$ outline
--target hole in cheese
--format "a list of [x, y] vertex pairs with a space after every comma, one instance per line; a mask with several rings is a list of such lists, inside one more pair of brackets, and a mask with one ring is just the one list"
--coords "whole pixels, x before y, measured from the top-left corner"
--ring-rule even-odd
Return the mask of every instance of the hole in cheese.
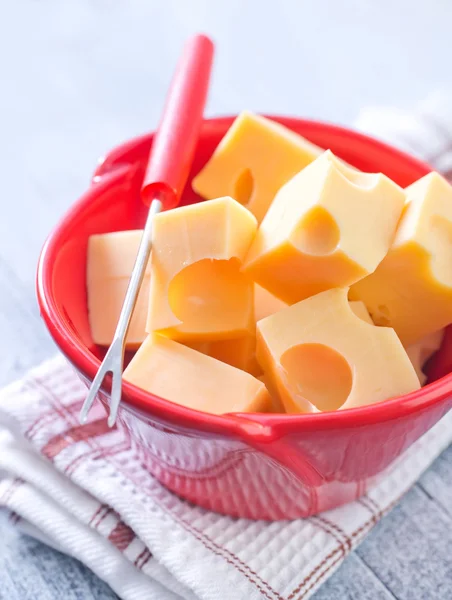
[[253, 288], [248, 277], [240, 271], [241, 262], [235, 257], [228, 260], [218, 260], [207, 258], [196, 262], [182, 269], [170, 282], [168, 293], [168, 300], [172, 311], [179, 320], [200, 332], [208, 332], [217, 330], [220, 324], [226, 330], [229, 323], [237, 323], [237, 315], [243, 315], [243, 306], [252, 301]]
[[298, 224], [291, 235], [291, 241], [299, 250], [309, 255], [322, 256], [330, 254], [337, 248], [340, 240], [340, 230], [335, 220], [329, 212], [322, 207], [315, 207], [308, 211]]
[[351, 391], [353, 380], [352, 372], [348, 363], [342, 355], [333, 349], [325, 345], [316, 343], [307, 343], [294, 346], [285, 351], [280, 359], [280, 363], [285, 372], [288, 385], [294, 390], [296, 394], [300, 395], [321, 411], [330, 411], [338, 409], [345, 403]]
[[234, 197], [237, 201], [243, 205], [247, 205], [251, 200], [254, 188], [254, 179], [251, 171], [248, 167], [241, 172], [236, 181], [234, 191]]
[[365, 305], [362, 301], [349, 301], [349, 305], [353, 313], [359, 318], [363, 321], [371, 325], [375, 325], [374, 324]]

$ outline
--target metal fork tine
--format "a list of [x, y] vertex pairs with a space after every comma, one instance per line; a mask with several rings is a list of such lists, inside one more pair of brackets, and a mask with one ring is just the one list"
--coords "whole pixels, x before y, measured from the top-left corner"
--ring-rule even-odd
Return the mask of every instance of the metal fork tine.
[[105, 377], [110, 371], [108, 364], [104, 361], [98, 371], [92, 383], [87, 396], [84, 402], [81, 410], [79, 419], [82, 424], [86, 422], [88, 414], [96, 398]]
[[[112, 382], [110, 406], [108, 425], [112, 428], [115, 423], [122, 393], [122, 382], [123, 360], [124, 353], [122, 347], [117, 349], [115, 355], [116, 363], [112, 371]], [[122, 341], [119, 339], [114, 342], [114, 345], [120, 345]]]

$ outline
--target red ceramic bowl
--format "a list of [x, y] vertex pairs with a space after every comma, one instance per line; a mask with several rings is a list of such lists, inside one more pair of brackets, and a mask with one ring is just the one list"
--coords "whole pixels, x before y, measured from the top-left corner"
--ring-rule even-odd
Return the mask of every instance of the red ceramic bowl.
[[[296, 415], [253, 414], [216, 416], [191, 410], [145, 392], [125, 382], [119, 418], [141, 451], [148, 470], [168, 488], [183, 498], [214, 511], [240, 517], [275, 520], [302, 517], [328, 509], [359, 497], [382, 471], [452, 407], [452, 375], [448, 375], [417, 392], [385, 402], [361, 408], [320, 414]], [[102, 351], [93, 344], [88, 326], [85, 275], [87, 241], [90, 234], [137, 228], [144, 225], [145, 209], [140, 200], [140, 187], [153, 135], [146, 135], [116, 148], [102, 160], [86, 193], [70, 210], [47, 240], [39, 261], [37, 287], [41, 313], [53, 338], [88, 386], [99, 367]], [[427, 165], [369, 137], [336, 126], [292, 118], [273, 118], [361, 169], [372, 172], [381, 171], [404, 187], [430, 171]], [[233, 117], [205, 120], [191, 175], [196, 174], [210, 156], [232, 122]], [[435, 366], [437, 375], [450, 366], [450, 350]], [[183, 204], [199, 201], [189, 183], [183, 195]], [[102, 393], [103, 402], [108, 402], [108, 383]]]

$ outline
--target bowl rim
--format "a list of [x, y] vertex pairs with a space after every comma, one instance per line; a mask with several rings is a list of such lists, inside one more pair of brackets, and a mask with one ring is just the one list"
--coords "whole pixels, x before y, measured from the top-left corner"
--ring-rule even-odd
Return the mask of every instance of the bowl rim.
[[[374, 424], [401, 418], [413, 413], [422, 411], [450, 396], [452, 392], [452, 373], [432, 383], [411, 393], [366, 406], [329, 412], [304, 414], [242, 413], [216, 415], [191, 409], [151, 394], [126, 381], [122, 385], [128, 397], [121, 401], [121, 407], [149, 418], [156, 417], [163, 421], [188, 429], [194, 429], [226, 437], [253, 438], [255, 442], [265, 443], [292, 433], [341, 428], [345, 429]], [[120, 180], [130, 174], [131, 165], [109, 170], [118, 156], [143, 143], [150, 143], [153, 132], [129, 140], [117, 146], [100, 160], [93, 177], [95, 183], [72, 205], [47, 238], [39, 257], [36, 278], [37, 297], [41, 315], [51, 335], [62, 352], [85, 378], [92, 380], [100, 365], [100, 361], [72, 333], [59, 316], [58, 306], [53, 293], [52, 274], [61, 238], [73, 219], [82, 212], [104, 189], [118, 184]], [[390, 156], [396, 156], [425, 174], [433, 170], [428, 164], [383, 142], [349, 128], [320, 121], [280, 115], [264, 115], [283, 124], [297, 123], [307, 128], [326, 129], [330, 133], [372, 145]], [[231, 123], [237, 115], [204, 119], [205, 125], [222, 126]], [[102, 388], [108, 392], [108, 381]]]

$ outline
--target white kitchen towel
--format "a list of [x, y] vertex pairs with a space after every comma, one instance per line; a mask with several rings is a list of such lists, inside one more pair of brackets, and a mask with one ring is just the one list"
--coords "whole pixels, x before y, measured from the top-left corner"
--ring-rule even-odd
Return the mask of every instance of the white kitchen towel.
[[[102, 406], [94, 406], [86, 424], [79, 425], [78, 415], [87, 390], [62, 357], [57, 357], [32, 371], [23, 379], [0, 392], [0, 504], [12, 510], [12, 517], [23, 530], [56, 548], [79, 559], [110, 585], [121, 598], [128, 600], [159, 599], [226, 600], [300, 600], [308, 598], [334, 571], [383, 515], [390, 510], [429, 465], [452, 441], [452, 411], [407, 451], [388, 471], [383, 479], [358, 501], [309, 519], [271, 523], [230, 518], [205, 511], [179, 499], [154, 480], [143, 467], [132, 440], [122, 431], [108, 429]], [[421, 119], [412, 119], [410, 134], [428, 149], [428, 158], [440, 160], [451, 150], [451, 143], [443, 140], [437, 125], [429, 132]], [[380, 112], [368, 111], [361, 116], [361, 126], [382, 136], [384, 129], [378, 126]], [[394, 120], [391, 138], [398, 147], [406, 145], [406, 127], [402, 119]]]
[[13, 517], [26, 532], [81, 560], [126, 600], [158, 599], [249, 600], [300, 600], [308, 597], [339, 565], [347, 555], [452, 440], [452, 411], [392, 466], [381, 483], [356, 502], [309, 519], [271, 523], [224, 517], [193, 506], [171, 494], [145, 471], [130, 439], [118, 430], [109, 430], [101, 405], [95, 406], [87, 423], [80, 426], [77, 418], [87, 390], [61, 356], [34, 370], [22, 380], [10, 386], [0, 394], [0, 503], [14, 512]]

